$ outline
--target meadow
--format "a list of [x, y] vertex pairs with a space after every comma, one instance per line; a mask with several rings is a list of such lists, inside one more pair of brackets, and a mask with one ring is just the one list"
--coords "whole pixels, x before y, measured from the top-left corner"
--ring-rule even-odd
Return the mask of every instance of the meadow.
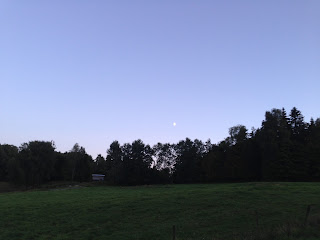
[[[0, 194], [0, 239], [20, 240], [25, 239], [79, 240], [102, 239], [173, 239], [173, 226], [175, 226], [176, 240], [183, 239], [255, 239], [253, 233], [263, 231], [281, 232], [281, 239], [320, 239], [320, 183], [226, 183], [222, 184], [159, 185], [126, 187], [100, 186], [81, 186], [74, 188], [62, 187], [54, 189], [12, 192]], [[287, 231], [290, 223], [304, 223], [308, 204], [312, 206], [308, 219], [313, 224], [306, 227], [305, 234], [294, 235], [294, 231]]]

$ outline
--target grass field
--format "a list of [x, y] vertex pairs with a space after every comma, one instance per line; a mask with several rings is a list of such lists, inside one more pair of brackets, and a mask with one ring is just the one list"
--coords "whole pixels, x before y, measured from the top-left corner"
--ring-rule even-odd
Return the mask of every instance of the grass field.
[[[236, 234], [241, 234], [262, 229], [281, 229], [282, 224], [294, 221], [303, 222], [305, 217], [308, 204], [314, 204], [311, 209], [310, 219], [319, 216], [320, 210], [320, 183], [233, 183], [231, 184], [160, 185], [156, 186], [121, 187], [98, 186], [94, 187], [84, 187], [73, 189], [62, 189], [4, 193], [0, 193], [0, 239], [20, 240], [25, 239], [75, 239], [79, 240], [102, 239], [172, 239], [172, 226], [176, 225], [176, 239], [233, 239]], [[314, 223], [319, 225], [309, 229], [312, 233], [305, 237], [294, 239], [319, 239], [320, 235], [320, 223], [319, 219]]]

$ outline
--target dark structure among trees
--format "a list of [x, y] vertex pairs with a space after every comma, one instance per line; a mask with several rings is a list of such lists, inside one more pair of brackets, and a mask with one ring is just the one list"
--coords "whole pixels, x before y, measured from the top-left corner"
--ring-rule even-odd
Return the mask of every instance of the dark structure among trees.
[[28, 186], [36, 186], [46, 182], [55, 180], [82, 181], [89, 181], [92, 173], [105, 174], [105, 181], [111, 184], [132, 185], [166, 183], [188, 183], [230, 181], [320, 181], [320, 118], [306, 123], [301, 112], [294, 107], [288, 115], [284, 109], [274, 109], [266, 112], [262, 125], [259, 129], [252, 129], [250, 133], [245, 126], [239, 125], [229, 128], [229, 137], [217, 144], [213, 144], [209, 141], [205, 142], [198, 140], [185, 139], [176, 144], [158, 143], [152, 147], [139, 140], [121, 145], [116, 140], [112, 143], [107, 151], [106, 159], [100, 154], [94, 161], [91, 156], [86, 153], [85, 149], [77, 144], [68, 152], [64, 153], [56, 152], [54, 142], [33, 141], [22, 144], [19, 148], [11, 145], [0, 145], [0, 181], [7, 181]]

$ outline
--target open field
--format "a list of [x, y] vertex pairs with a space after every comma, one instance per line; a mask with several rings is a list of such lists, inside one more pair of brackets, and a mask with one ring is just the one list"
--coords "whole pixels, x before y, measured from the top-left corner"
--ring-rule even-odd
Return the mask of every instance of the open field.
[[[78, 239], [131, 239], [172, 239], [172, 226], [176, 225], [176, 239], [231, 239], [235, 234], [258, 230], [257, 223], [260, 229], [278, 229], [278, 226], [293, 220], [303, 222], [308, 204], [315, 204], [311, 208], [310, 219], [320, 214], [320, 183], [233, 183], [231, 184], [160, 185], [156, 186], [119, 187], [100, 186], [96, 187], [83, 187], [72, 189], [2, 193], [0, 195], [0, 239], [18, 240], [23, 239]], [[316, 229], [320, 231], [320, 222]], [[300, 239], [318, 239], [309, 237]], [[315, 232], [315, 236], [319, 233]]]

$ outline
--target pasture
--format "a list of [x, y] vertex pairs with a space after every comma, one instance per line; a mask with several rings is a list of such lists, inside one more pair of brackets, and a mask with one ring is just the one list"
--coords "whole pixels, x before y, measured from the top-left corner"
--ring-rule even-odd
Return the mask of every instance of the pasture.
[[82, 187], [70, 189], [66, 188], [20, 192], [0, 193], [0, 239], [20, 240], [25, 239], [41, 239], [64, 240], [75, 239], [80, 240], [121, 239], [125, 240], [144, 239], [172, 239], [173, 224], [176, 230], [176, 240], [185, 239], [232, 239], [260, 229], [264, 230], [269, 229], [280, 230], [287, 223], [293, 221], [302, 223], [306, 215], [307, 205], [312, 205], [308, 219], [315, 219], [314, 224], [319, 224], [309, 230], [306, 238], [294, 238], [298, 239], [317, 239], [320, 235], [320, 219], [316, 219], [320, 213], [320, 183], [230, 183], [226, 184], [157, 185], [149, 186], [120, 187], [104, 186]]

